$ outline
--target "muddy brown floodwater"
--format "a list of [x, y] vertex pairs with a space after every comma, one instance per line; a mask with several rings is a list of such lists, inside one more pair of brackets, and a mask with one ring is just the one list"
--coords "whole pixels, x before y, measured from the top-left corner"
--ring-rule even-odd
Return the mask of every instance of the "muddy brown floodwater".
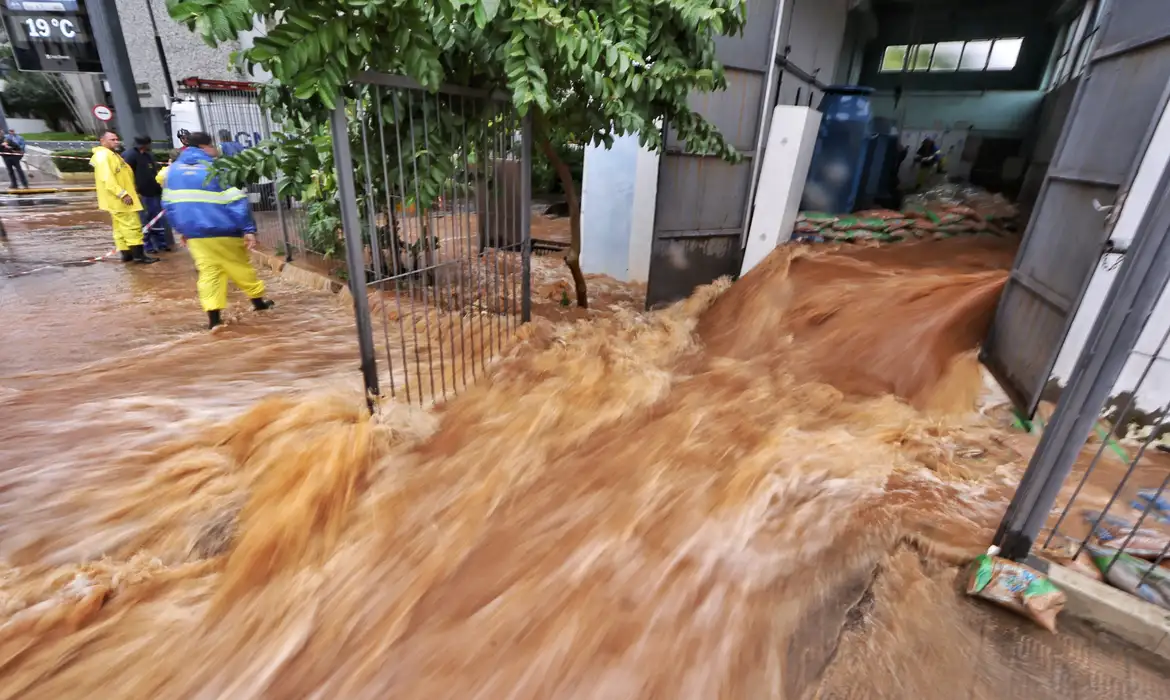
[[[969, 663], [971, 629], [955, 590], [956, 566], [986, 547], [1022, 461], [995, 421], [973, 410], [983, 382], [973, 357], [1012, 258], [1011, 241], [976, 238], [888, 249], [819, 253], [781, 251], [734, 286], [717, 282], [665, 311], [643, 314], [611, 284], [609, 308], [577, 323], [533, 322], [487, 379], [433, 411], [388, 404], [370, 421], [359, 396], [350, 311], [334, 297], [274, 284], [277, 312], [260, 318], [239, 310], [227, 334], [204, 334], [189, 263], [178, 254], [145, 269], [104, 262], [5, 280], [0, 380], [0, 698], [799, 698], [813, 695], [822, 676], [865, 677], [868, 697], [951, 698], [956, 670]], [[77, 216], [10, 224], [9, 258], [105, 252], [105, 230], [60, 228]]]

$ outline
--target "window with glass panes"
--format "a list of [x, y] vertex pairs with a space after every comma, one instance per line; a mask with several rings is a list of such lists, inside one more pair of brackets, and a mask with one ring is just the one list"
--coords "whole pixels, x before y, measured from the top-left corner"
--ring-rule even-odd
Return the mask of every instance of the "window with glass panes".
[[910, 45], [894, 45], [886, 47], [879, 70], [883, 73], [900, 72], [928, 72], [985, 71], [1009, 71], [1015, 68], [1024, 39], [1015, 36], [996, 39], [940, 42]]

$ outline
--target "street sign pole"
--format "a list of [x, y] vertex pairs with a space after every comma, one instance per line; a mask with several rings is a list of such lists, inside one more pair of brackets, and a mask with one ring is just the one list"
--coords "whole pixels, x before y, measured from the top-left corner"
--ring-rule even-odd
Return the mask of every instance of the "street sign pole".
[[146, 134], [146, 125], [121, 28], [117, 10], [114, 0], [89, 0], [86, 4], [90, 15], [93, 35], [101, 61], [102, 69], [110, 85], [117, 119], [117, 127], [123, 140], [131, 144], [134, 137]]

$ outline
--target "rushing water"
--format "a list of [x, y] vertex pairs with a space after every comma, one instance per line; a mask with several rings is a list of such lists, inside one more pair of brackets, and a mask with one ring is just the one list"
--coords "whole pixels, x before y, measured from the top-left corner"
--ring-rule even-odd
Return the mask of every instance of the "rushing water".
[[[871, 635], [841, 649], [837, 660], [872, 674], [873, 697], [938, 697], [940, 679], [965, 653], [954, 611], [956, 565], [986, 546], [1020, 461], [995, 422], [974, 411], [983, 384], [973, 353], [993, 310], [1013, 249], [1008, 241], [980, 238], [830, 254], [778, 253], [733, 287], [718, 282], [666, 311], [646, 315], [620, 303], [584, 324], [533, 323], [488, 380], [432, 412], [391, 404], [370, 421], [359, 396], [350, 311], [337, 298], [274, 282], [275, 314], [254, 317], [238, 297], [227, 333], [206, 334], [184, 253], [147, 268], [108, 262], [47, 270], [4, 280], [0, 359], [0, 698], [126, 697], [525, 698], [804, 698], [830, 663], [850, 606], [869, 598]], [[9, 259], [48, 260], [105, 253], [105, 228], [64, 228], [96, 219], [72, 218], [10, 223]], [[928, 664], [906, 651], [925, 648]]]

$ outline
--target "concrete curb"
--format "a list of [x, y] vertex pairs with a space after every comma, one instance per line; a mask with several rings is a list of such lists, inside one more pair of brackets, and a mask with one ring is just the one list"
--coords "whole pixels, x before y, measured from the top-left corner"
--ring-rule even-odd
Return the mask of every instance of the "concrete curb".
[[1066, 613], [1085, 620], [1145, 650], [1170, 661], [1170, 612], [1127, 593], [1070, 569], [1044, 560], [1034, 560], [1029, 563], [1046, 572], [1052, 583], [1065, 593], [1067, 598]]
[[282, 279], [294, 284], [304, 287], [341, 296], [348, 296], [348, 287], [343, 283], [318, 272], [299, 267], [293, 262], [288, 262], [281, 256], [254, 249], [251, 253], [251, 259], [254, 265], [270, 269]]

